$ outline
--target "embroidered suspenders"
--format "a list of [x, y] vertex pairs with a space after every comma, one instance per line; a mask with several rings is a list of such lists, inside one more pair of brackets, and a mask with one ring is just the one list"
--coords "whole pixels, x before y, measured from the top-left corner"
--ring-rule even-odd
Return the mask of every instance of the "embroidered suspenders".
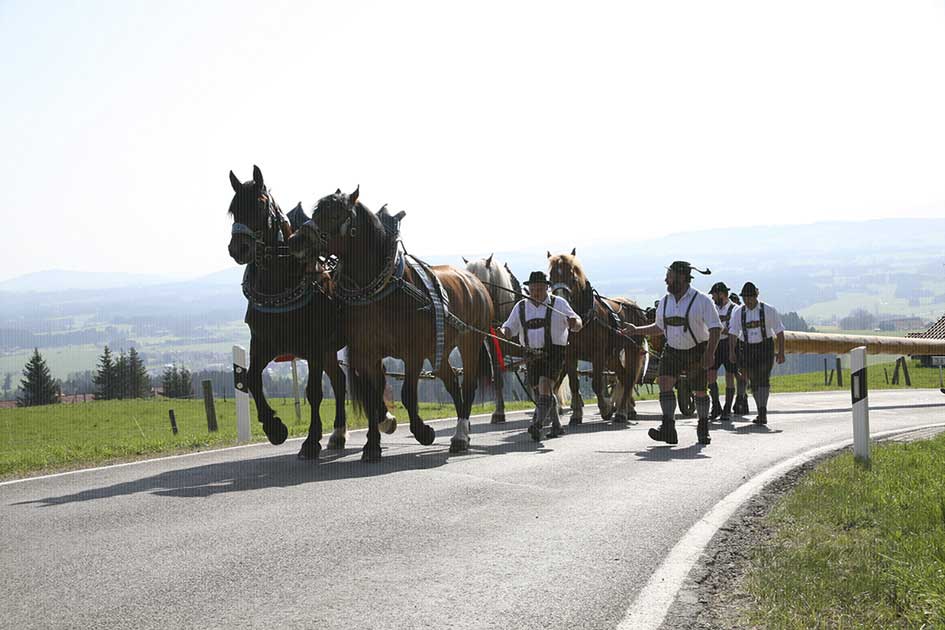
[[745, 343], [749, 343], [748, 338], [748, 328], [761, 328], [762, 343], [767, 339], [767, 329], [765, 323], [765, 313], [764, 304], [759, 301], [759, 320], [751, 322], [747, 322], [747, 307], [742, 306], [741, 317], [741, 321], [744, 338]]
[[526, 321], [525, 310], [526, 300], [520, 301], [518, 311], [522, 329], [522, 334], [526, 348], [530, 348], [528, 331], [534, 329], [544, 329], [544, 348], [549, 350], [552, 344], [551, 339], [551, 319], [556, 299], [553, 295], [550, 298], [550, 305], [546, 305], [546, 311], [543, 317], [537, 317]]
[[683, 326], [684, 332], [688, 332], [693, 341], [697, 345], [699, 343], [694, 334], [689, 323], [690, 321], [690, 313], [698, 295], [694, 294], [686, 310], [685, 317], [675, 316], [666, 317], [666, 303], [668, 302], [669, 296], [666, 297], [663, 302], [663, 306], [664, 324], [668, 326]]

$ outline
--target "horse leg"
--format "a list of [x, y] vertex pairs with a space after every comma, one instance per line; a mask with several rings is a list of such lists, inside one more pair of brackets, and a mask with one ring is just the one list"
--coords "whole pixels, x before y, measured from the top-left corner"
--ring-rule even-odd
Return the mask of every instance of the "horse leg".
[[[387, 407], [386, 400], [386, 396], [384, 399], [384, 417], [379, 422], [379, 430], [389, 435], [394, 433], [396, 431], [397, 425], [396, 417], [391, 413]], [[384, 373], [385, 382], [384, 387], [385, 396], [386, 394], [387, 387], [386, 378], [386, 370]]]
[[497, 355], [493, 351], [492, 356], [492, 364], [494, 377], [495, 399], [495, 410], [491, 418], [491, 423], [496, 424], [506, 422], [504, 399], [504, 372], [499, 364]]
[[323, 399], [322, 382], [323, 365], [317, 360], [310, 360], [306, 391], [306, 396], [311, 409], [311, 419], [307, 438], [303, 443], [298, 454], [298, 459], [309, 460], [317, 460], [321, 447], [320, 442], [322, 435], [322, 422], [320, 416], [320, 405]]
[[597, 397], [598, 403], [598, 409], [603, 420], [610, 420], [614, 411], [614, 406], [607, 396], [603, 380], [603, 373], [604, 361], [602, 356], [597, 356], [592, 364], [592, 386]]
[[386, 408], [383, 401], [384, 375], [381, 360], [363, 356], [355, 353], [353, 348], [349, 348], [349, 359], [351, 367], [348, 377], [355, 399], [360, 402], [368, 421], [367, 441], [362, 450], [362, 461], [377, 462], [381, 460], [380, 432], [378, 426]]
[[459, 453], [468, 451], [470, 440], [471, 425], [470, 417], [479, 383], [480, 370], [489, 367], [482, 364], [485, 357], [481, 354], [482, 338], [468, 335], [460, 346], [460, 351], [463, 367], [463, 376], [461, 388], [462, 408], [457, 417], [456, 432], [451, 440], [450, 453]]
[[612, 393], [612, 403], [615, 410], [613, 420], [616, 423], [628, 423], [628, 416], [627, 401], [632, 393], [632, 385], [628, 383], [628, 372], [618, 358], [615, 362], [614, 369], [616, 380]]
[[405, 375], [401, 390], [401, 398], [410, 420], [410, 430], [419, 443], [425, 446], [431, 445], [435, 439], [435, 430], [430, 426], [424, 423], [420, 417], [418, 406], [418, 388], [419, 376], [422, 365], [422, 359], [411, 358], [405, 362]]
[[450, 453], [458, 453], [468, 451], [469, 439], [469, 420], [463, 418], [464, 405], [463, 394], [457, 374], [448, 361], [444, 359], [441, 364], [437, 373], [451, 397], [457, 414], [457, 420], [456, 429], [450, 445]]
[[335, 399], [335, 416], [333, 430], [329, 438], [327, 449], [344, 449], [348, 433], [347, 429], [345, 404], [346, 392], [346, 377], [337, 360], [337, 356], [333, 351], [325, 354], [325, 368], [330, 380]]
[[284, 443], [288, 435], [288, 430], [267, 401], [263, 391], [262, 372], [273, 358], [275, 358], [275, 353], [270, 350], [262, 348], [262, 344], [253, 336], [250, 346], [250, 364], [247, 369], [247, 387], [252, 395], [257, 409], [257, 415], [267, 437], [272, 444], [277, 445]]
[[582, 424], [583, 420], [583, 411], [584, 405], [583, 398], [580, 391], [580, 382], [577, 370], [577, 359], [572, 357], [567, 360], [566, 369], [571, 390], [571, 416], [569, 424], [573, 426]]

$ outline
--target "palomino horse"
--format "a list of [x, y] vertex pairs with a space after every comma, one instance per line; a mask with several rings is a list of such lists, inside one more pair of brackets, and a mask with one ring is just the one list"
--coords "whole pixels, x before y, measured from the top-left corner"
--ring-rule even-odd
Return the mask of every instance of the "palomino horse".
[[[507, 265], [501, 265], [490, 257], [474, 261], [463, 260], [466, 265], [466, 270], [476, 276], [488, 290], [495, 309], [493, 325], [496, 329], [505, 323], [516, 303], [522, 298], [522, 287]], [[505, 422], [504, 388], [504, 378], [500, 377], [503, 366], [499, 364], [499, 357], [521, 356], [520, 347], [499, 339], [493, 339], [492, 366], [494, 376], [496, 407], [491, 419], [492, 423]], [[497, 344], [499, 352], [494, 352]]]
[[347, 434], [345, 408], [346, 379], [338, 364], [336, 353], [343, 345], [340, 306], [318, 291], [306, 277], [303, 265], [289, 255], [284, 243], [292, 231], [265, 184], [260, 169], [254, 165], [253, 180], [243, 183], [230, 171], [230, 181], [235, 193], [228, 210], [234, 221], [228, 252], [237, 263], [247, 265], [242, 288], [249, 302], [244, 320], [251, 330], [250, 360], [245, 383], [255, 402], [258, 416], [271, 443], [280, 444], [286, 441], [288, 430], [267, 401], [263, 391], [262, 372], [273, 359], [282, 354], [291, 354], [307, 361], [309, 368], [306, 395], [312, 409], [308, 436], [297, 455], [302, 459], [316, 459], [321, 448], [322, 424], [319, 412], [322, 399], [322, 372], [327, 370], [336, 399], [334, 430], [329, 440], [328, 448], [344, 448]]
[[[385, 382], [381, 361], [386, 357], [402, 358], [406, 367], [401, 397], [410, 417], [411, 432], [422, 445], [433, 444], [436, 432], [421, 420], [418, 409], [418, 381], [424, 360], [428, 358], [453, 399], [457, 415], [456, 429], [449, 448], [451, 453], [468, 451], [470, 436], [470, 412], [479, 380], [491, 377], [488, 349], [483, 340], [493, 317], [493, 303], [483, 284], [470, 273], [445, 266], [427, 267], [401, 250], [397, 226], [402, 215], [392, 217], [384, 208], [376, 215], [358, 202], [359, 190], [344, 195], [340, 190], [319, 200], [311, 220], [289, 239], [290, 251], [301, 259], [311, 260], [318, 255], [335, 255], [339, 261], [334, 274], [334, 296], [347, 305], [344, 320], [345, 337], [349, 340], [350, 377], [354, 399], [366, 412], [369, 428], [362, 460], [379, 461], [381, 452], [378, 422], [385, 412], [383, 397]], [[462, 384], [447, 358], [455, 347], [459, 350], [463, 366]]]
[[[597, 397], [600, 414], [606, 421], [613, 417], [614, 422], [625, 422], [636, 417], [633, 389], [639, 378], [643, 367], [644, 339], [629, 339], [619, 334], [616, 325], [620, 321], [643, 325], [646, 319], [644, 311], [628, 298], [602, 298], [593, 289], [576, 254], [576, 249], [569, 254], [553, 255], [548, 251], [550, 288], [553, 294], [564, 297], [584, 321], [582, 330], [570, 336], [566, 361], [566, 369], [572, 392], [572, 424], [580, 424], [583, 418], [583, 400], [580, 394], [577, 367], [578, 359], [592, 363], [592, 387]], [[607, 396], [603, 375], [605, 369], [613, 369], [619, 384], [620, 399], [614, 404]], [[621, 362], [621, 350], [625, 358]]]

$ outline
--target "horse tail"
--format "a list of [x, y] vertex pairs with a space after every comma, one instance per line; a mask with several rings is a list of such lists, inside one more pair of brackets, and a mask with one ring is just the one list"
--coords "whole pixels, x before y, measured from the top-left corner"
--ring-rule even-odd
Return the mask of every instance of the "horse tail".
[[377, 396], [376, 389], [370, 378], [360, 373], [356, 370], [350, 368], [348, 378], [350, 395], [353, 407], [356, 413], [363, 415], [367, 419], [383, 417], [383, 411], [377, 408], [378, 400], [383, 401], [383, 396]]
[[480, 345], [479, 352], [479, 367], [477, 377], [477, 391], [482, 392], [483, 399], [487, 394], [492, 395], [495, 376], [493, 369], [493, 357], [490, 348], [489, 338], [485, 338]]

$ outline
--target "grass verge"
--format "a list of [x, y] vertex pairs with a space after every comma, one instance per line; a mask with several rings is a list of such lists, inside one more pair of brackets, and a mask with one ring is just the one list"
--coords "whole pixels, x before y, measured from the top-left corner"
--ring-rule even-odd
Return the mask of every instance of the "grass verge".
[[820, 465], [777, 505], [767, 519], [774, 534], [756, 551], [744, 582], [753, 600], [745, 621], [752, 627], [795, 629], [822, 628], [945, 628], [945, 434], [928, 441], [880, 444], [873, 448], [871, 468], [863, 468], [847, 452]]

